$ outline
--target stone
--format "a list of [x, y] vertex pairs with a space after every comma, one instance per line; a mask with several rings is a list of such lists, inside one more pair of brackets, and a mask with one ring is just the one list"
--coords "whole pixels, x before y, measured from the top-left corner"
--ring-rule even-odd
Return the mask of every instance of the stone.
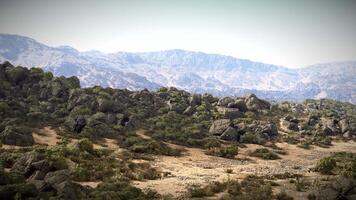
[[0, 135], [0, 139], [3, 144], [13, 145], [22, 146], [30, 146], [34, 144], [34, 140], [32, 134], [31, 129], [27, 127], [17, 126], [6, 126], [4, 130]]
[[235, 102], [234, 101], [234, 99], [230, 97], [226, 97], [219, 99], [219, 100], [217, 105], [223, 107], [227, 107], [229, 103]]
[[264, 100], [262, 100], [256, 97], [256, 95], [252, 94], [247, 96], [246, 95], [245, 101], [247, 109], [252, 111], [256, 111], [266, 109], [270, 109], [270, 103]]
[[228, 127], [222, 134], [220, 137], [220, 139], [228, 141], [239, 141], [240, 137], [240, 136], [236, 129], [232, 127]]
[[67, 129], [72, 132], [79, 133], [80, 133], [83, 128], [84, 128], [86, 124], [86, 120], [84, 116], [80, 115], [79, 116], [73, 117], [67, 117], [67, 118], [64, 124]]
[[209, 130], [210, 135], [211, 134], [220, 136], [231, 124], [230, 120], [228, 119], [222, 119], [218, 120], [215, 120], [212, 124]]
[[225, 118], [231, 119], [235, 119], [243, 116], [243, 113], [238, 110], [240, 109], [234, 108], [229, 108], [221, 107], [217, 107], [218, 112]]

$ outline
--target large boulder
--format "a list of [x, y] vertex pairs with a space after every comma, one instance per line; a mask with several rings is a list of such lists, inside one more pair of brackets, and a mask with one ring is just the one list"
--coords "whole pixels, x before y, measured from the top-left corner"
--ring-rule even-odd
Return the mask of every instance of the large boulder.
[[27, 152], [29, 153], [25, 153], [23, 156], [16, 160], [10, 171], [13, 172], [15, 172], [24, 175], [25, 178], [28, 178], [36, 169], [38, 170], [41, 168], [39, 163], [38, 162], [43, 160], [45, 159], [45, 155], [37, 152]]
[[252, 94], [247, 96], [246, 96], [245, 100], [246, 106], [248, 110], [257, 111], [259, 110], [270, 109], [271, 104], [268, 102], [264, 100], [262, 100], [256, 97], [256, 95]]
[[332, 118], [327, 118], [329, 119], [323, 119], [322, 121], [323, 125], [323, 129], [326, 134], [335, 134], [340, 133], [340, 131], [338, 125], [338, 121]]
[[218, 136], [222, 135], [225, 130], [231, 125], [231, 121], [228, 119], [221, 119], [219, 120], [215, 120], [212, 124], [209, 130], [209, 133], [214, 135], [218, 135]]
[[293, 131], [299, 131], [299, 125], [298, 127], [299, 120], [294, 117], [293, 117], [289, 115], [285, 116], [282, 120], [281, 118], [281, 123], [282, 127], [283, 127], [288, 130]]
[[220, 139], [230, 141], [239, 141], [240, 137], [240, 136], [238, 132], [235, 128], [231, 127], [228, 127], [222, 134], [220, 137]]
[[349, 124], [347, 120], [348, 119], [343, 119], [338, 122], [341, 132], [342, 133], [344, 133], [348, 131], [349, 129]]
[[260, 132], [263, 134], [268, 136], [269, 137], [277, 136], [278, 135], [278, 131], [277, 126], [273, 123], [268, 123], [266, 124], [261, 126], [261, 128]]
[[189, 104], [192, 106], [200, 105], [201, 103], [202, 98], [200, 94], [193, 94], [193, 95], [189, 97]]
[[219, 100], [217, 105], [223, 107], [227, 107], [229, 103], [235, 102], [234, 101], [234, 99], [230, 97], [226, 97], [219, 99]]
[[84, 116], [80, 115], [79, 116], [71, 117], [67, 117], [67, 118], [64, 124], [67, 129], [72, 132], [79, 133], [80, 133], [82, 129], [83, 129], [86, 124], [86, 120]]
[[27, 127], [21, 126], [13, 126], [9, 125], [11, 126], [6, 126], [4, 130], [0, 135], [0, 139], [3, 144], [13, 145], [24, 146], [29, 146], [34, 144], [34, 140], [32, 134], [31, 129]]
[[240, 110], [238, 111], [245, 112], [247, 111], [247, 107], [245, 101], [242, 99], [236, 99], [235, 101], [228, 104], [227, 107], [230, 108], [236, 108]]
[[81, 190], [81, 186], [72, 182], [70, 179], [70, 175], [69, 170], [57, 170], [59, 171], [50, 172], [44, 177], [44, 181], [47, 185], [50, 188], [55, 190], [57, 194], [60, 198], [72, 200], [79, 199], [82, 195], [80, 191]]
[[221, 107], [217, 107], [218, 112], [225, 118], [231, 119], [235, 119], [243, 116], [243, 113], [238, 110], [240, 109], [234, 108], [229, 108]]

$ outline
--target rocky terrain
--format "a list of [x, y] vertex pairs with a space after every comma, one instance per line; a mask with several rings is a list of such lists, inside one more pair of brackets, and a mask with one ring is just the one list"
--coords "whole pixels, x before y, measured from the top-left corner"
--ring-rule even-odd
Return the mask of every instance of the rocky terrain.
[[300, 66], [298, 70], [276, 65], [254, 62], [249, 60], [236, 58], [229, 56], [182, 50], [170, 50], [154, 52], [133, 53], [125, 52], [110, 53], [108, 54], [96, 51], [81, 52], [69, 46], [51, 47], [27, 37], [5, 34], [0, 34], [0, 62], [8, 61], [29, 68], [35, 66], [51, 72], [57, 76], [77, 76], [80, 80], [83, 87], [99, 86], [135, 90], [141, 90], [146, 88], [150, 90], [156, 90], [162, 87], [172, 87], [199, 94], [208, 93], [218, 96], [240, 96], [253, 93], [262, 98], [277, 101], [287, 100], [297, 102], [301, 102], [306, 99], [316, 99], [327, 98], [356, 104], [356, 61], [350, 61], [318, 64], [310, 66]]
[[287, 102], [271, 103], [252, 94], [239, 97], [227, 97], [219, 98], [209, 94], [194, 94], [172, 87], [167, 88], [163, 87], [154, 92], [148, 90], [132, 91], [125, 89], [104, 88], [99, 86], [81, 88], [78, 77], [56, 77], [51, 73], [38, 68], [16, 67], [5, 61], [0, 67], [0, 199], [266, 199], [356, 199], [356, 106], [350, 103], [344, 103], [329, 99], [307, 100], [300, 104]]

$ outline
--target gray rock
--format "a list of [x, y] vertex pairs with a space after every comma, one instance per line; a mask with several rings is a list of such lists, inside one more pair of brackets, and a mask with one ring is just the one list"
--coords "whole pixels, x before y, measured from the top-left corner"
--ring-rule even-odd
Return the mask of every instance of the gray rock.
[[184, 110], [183, 114], [185, 115], [189, 115], [189, 116], [193, 114], [195, 112], [195, 108], [193, 106], [189, 106]]
[[227, 107], [229, 103], [235, 102], [234, 101], [234, 99], [230, 97], [225, 97], [220, 99], [219, 98], [218, 105], [218, 106], [225, 107]]
[[270, 109], [270, 103], [264, 100], [262, 100], [256, 97], [256, 95], [252, 94], [247, 96], [246, 96], [245, 100], [246, 106], [248, 110], [256, 111], [266, 109]]
[[239, 141], [240, 136], [236, 129], [232, 127], [228, 127], [222, 134], [220, 137], [220, 139], [230, 141]]
[[80, 133], [83, 128], [84, 128], [86, 124], [86, 120], [84, 116], [80, 115], [79, 116], [73, 117], [67, 117], [67, 118], [64, 124], [67, 129], [72, 132], [79, 133]]
[[34, 141], [31, 130], [30, 128], [21, 126], [6, 126], [4, 130], [0, 135], [0, 139], [3, 144], [13, 145], [24, 146], [30, 146], [34, 144]]
[[193, 106], [200, 105], [201, 103], [201, 95], [197, 94], [192, 94], [194, 95], [190, 96], [189, 100], [189, 104]]
[[218, 120], [215, 120], [212, 124], [209, 130], [210, 135], [211, 134], [220, 136], [230, 125], [231, 123], [229, 119], [222, 119]]
[[338, 124], [340, 128], [342, 134], [343, 133], [344, 133], [349, 130], [349, 124], [347, 120], [348, 119], [343, 119], [339, 121]]
[[239, 99], [235, 100], [235, 101], [228, 104], [227, 107], [230, 108], [236, 108], [240, 110], [238, 111], [245, 112], [247, 111], [247, 107], [245, 101], [242, 99]]
[[218, 112], [225, 118], [231, 119], [235, 119], [243, 116], [243, 113], [238, 110], [240, 109], [234, 108], [229, 108], [221, 107], [217, 107]]

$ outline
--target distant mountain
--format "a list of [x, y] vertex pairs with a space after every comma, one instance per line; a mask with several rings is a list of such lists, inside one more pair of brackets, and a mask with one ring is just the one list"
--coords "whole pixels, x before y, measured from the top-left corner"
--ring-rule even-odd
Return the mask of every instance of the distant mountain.
[[299, 101], [309, 98], [327, 98], [356, 103], [356, 61], [320, 64], [298, 69], [290, 69], [282, 66], [260, 63], [228, 56], [181, 50], [171, 50], [155, 52], [137, 53], [117, 52], [119, 53], [106, 54], [98, 51], [80, 52], [70, 46], [49, 47], [30, 38], [16, 35], [0, 34], [0, 62], [7, 60], [14, 64], [29, 67], [36, 66], [52, 72], [56, 75], [71, 76], [78, 76], [83, 87], [87, 87], [95, 85], [100, 85], [104, 87], [126, 88], [132, 90], [139, 90], [145, 88], [153, 90], [163, 86], [172, 86], [192, 92], [201, 93], [209, 92], [219, 96], [234, 95], [238, 96], [248, 93], [255, 93], [263, 98], [274, 100], [288, 100]]

